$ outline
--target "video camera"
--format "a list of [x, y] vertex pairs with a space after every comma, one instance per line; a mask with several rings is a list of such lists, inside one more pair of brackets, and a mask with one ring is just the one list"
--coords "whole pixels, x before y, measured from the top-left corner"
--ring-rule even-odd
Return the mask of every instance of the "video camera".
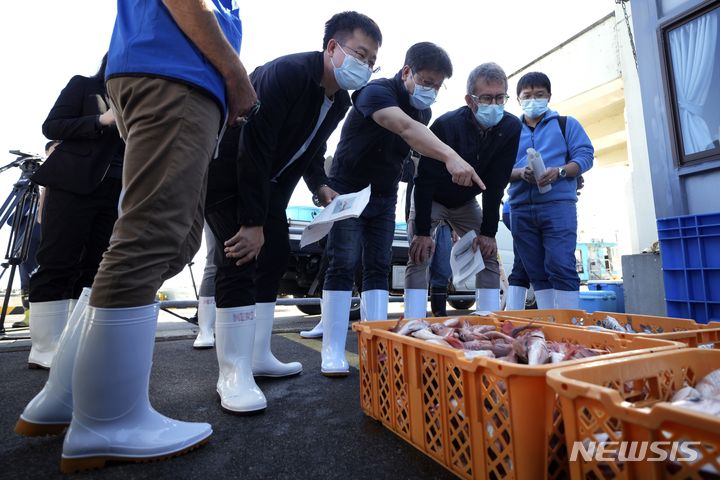
[[19, 157], [10, 163], [0, 168], [0, 173], [12, 167], [19, 167], [23, 173], [24, 176], [28, 176], [35, 172], [44, 160], [46, 158], [38, 154], [24, 152], [19, 150], [11, 150], [8, 152]]

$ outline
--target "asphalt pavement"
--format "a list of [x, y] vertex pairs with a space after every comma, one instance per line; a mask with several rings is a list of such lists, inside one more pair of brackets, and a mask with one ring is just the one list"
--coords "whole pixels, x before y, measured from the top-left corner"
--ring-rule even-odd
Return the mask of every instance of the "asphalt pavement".
[[[353, 331], [349, 333], [346, 348], [351, 365], [350, 376], [345, 378], [326, 378], [320, 374], [320, 340], [302, 340], [296, 332], [312, 327], [319, 320], [319, 316], [303, 316], [293, 307], [278, 307], [272, 343], [276, 356], [285, 361], [298, 360], [304, 364], [303, 374], [285, 379], [258, 379], [258, 384], [268, 399], [268, 408], [263, 414], [241, 417], [221, 412], [215, 388], [218, 372], [215, 350], [195, 350], [191, 347], [198, 327], [163, 311], [159, 319], [150, 389], [151, 404], [160, 412], [175, 419], [209, 422], [215, 430], [208, 444], [186, 455], [166, 461], [143, 464], [114, 463], [101, 470], [72, 475], [80, 479], [246, 479], [357, 479], [380, 478], [405, 479], [446, 479], [454, 476], [421, 452], [363, 413], [359, 404], [359, 381], [357, 367], [357, 339]], [[47, 371], [27, 369], [28, 340], [0, 340], [0, 367], [2, 398], [0, 405], [0, 478], [42, 479], [65, 478], [58, 472], [63, 437], [24, 438], [13, 433], [14, 424], [25, 405], [42, 387], [47, 377]], [[27, 336], [27, 330], [8, 330], [8, 337]], [[401, 304], [391, 305], [391, 318], [399, 315]], [[5, 326], [22, 317], [10, 314], [6, 320]], [[180, 315], [191, 316], [195, 309], [177, 310]]]

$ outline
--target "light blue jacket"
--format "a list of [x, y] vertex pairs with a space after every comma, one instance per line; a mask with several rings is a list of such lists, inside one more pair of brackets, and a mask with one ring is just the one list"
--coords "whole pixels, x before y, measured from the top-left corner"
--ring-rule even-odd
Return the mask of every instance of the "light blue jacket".
[[[558, 113], [549, 109], [533, 130], [523, 120], [517, 158], [514, 168], [523, 168], [527, 166], [527, 148], [533, 148], [540, 153], [547, 168], [560, 167], [566, 164], [568, 149], [570, 161], [574, 162], [580, 166], [580, 174], [588, 171], [593, 165], [594, 149], [589, 138], [580, 123], [572, 117], [567, 116], [566, 129], [566, 140], [563, 136], [558, 120]], [[544, 194], [540, 194], [536, 185], [532, 185], [522, 180], [511, 182], [508, 190], [510, 207], [515, 207], [525, 204], [536, 204], [559, 201], [577, 201], [577, 193], [576, 178], [559, 179], [552, 184], [552, 190]]]
[[[106, 77], [133, 75], [161, 77], [188, 83], [201, 88], [215, 98], [224, 112], [226, 108], [225, 85], [223, 78], [198, 49], [180, 29], [161, 0], [117, 0], [117, 15], [109, 49]], [[242, 29], [236, 0], [212, 0], [215, 8], [215, 15], [221, 28], [232, 47], [239, 53], [242, 39]]]

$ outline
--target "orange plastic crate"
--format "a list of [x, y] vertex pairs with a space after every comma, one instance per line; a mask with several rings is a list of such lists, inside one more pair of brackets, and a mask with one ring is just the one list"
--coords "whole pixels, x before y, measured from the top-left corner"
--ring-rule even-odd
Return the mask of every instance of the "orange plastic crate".
[[494, 315], [501, 317], [508, 317], [536, 321], [541, 321], [571, 326], [575, 326], [582, 325], [587, 317], [588, 318], [592, 315], [583, 310], [557, 309], [546, 309], [542, 310], [532, 309], [526, 310], [510, 310], [494, 312]]
[[651, 326], [654, 333], [631, 333], [613, 332], [623, 337], [641, 336], [682, 342], [691, 347], [705, 346], [709, 348], [720, 348], [720, 323], [706, 327], [690, 319], [623, 313], [597, 311], [590, 313], [580, 310], [524, 310], [520, 311], [504, 311], [494, 313], [500, 318], [518, 318], [528, 320], [548, 322], [564, 325], [579, 327], [598, 325], [600, 321], [609, 315], [615, 318], [622, 324], [629, 322], [638, 330], [640, 324]]
[[[546, 384], [545, 373], [559, 366], [578, 364], [588, 360], [575, 360], [557, 364], [534, 366], [520, 365], [487, 358], [466, 359], [463, 351], [431, 344], [421, 340], [389, 332], [395, 320], [355, 323], [352, 328], [358, 332], [361, 406], [366, 414], [382, 422], [385, 426], [457, 475], [462, 478], [516, 479], [563, 478], [567, 475], [567, 459], [559, 404], [556, 395]], [[592, 347], [609, 349], [613, 353], [596, 358], [611, 358], [684, 347], [681, 343], [636, 337], [623, 340], [615, 334], [543, 324], [542, 328], [547, 340], [575, 342]], [[475, 324], [493, 324], [499, 329], [506, 320], [490, 317], [462, 317]], [[513, 318], [512, 323], [519, 325], [528, 323]], [[444, 319], [426, 319], [430, 322]]]
[[[571, 478], [575, 480], [593, 478], [634, 480], [718, 478], [720, 470], [720, 418], [673, 406], [668, 402], [685, 381], [692, 386], [708, 373], [720, 367], [720, 351], [703, 349], [681, 349], [646, 355], [640, 355], [582, 365], [554, 369], [548, 373], [547, 383], [560, 395], [567, 447], [571, 452], [575, 442], [583, 442], [587, 449], [591, 442], [605, 440], [619, 442], [662, 441], [701, 442], [699, 448], [693, 447], [699, 456], [694, 462], [665, 460], [661, 462], [646, 461], [657, 456], [646, 452], [645, 461], [623, 461], [612, 455], [599, 459], [592, 454], [587, 461], [581, 454], [570, 466]], [[672, 446], [666, 445], [663, 449], [671, 456]], [[613, 448], [619, 448], [621, 444], [613, 444]], [[636, 452], [640, 451], [640, 445], [636, 444]]]

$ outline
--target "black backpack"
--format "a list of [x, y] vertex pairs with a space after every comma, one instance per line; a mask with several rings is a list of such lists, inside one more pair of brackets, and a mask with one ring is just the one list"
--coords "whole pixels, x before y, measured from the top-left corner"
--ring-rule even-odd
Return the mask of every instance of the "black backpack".
[[[558, 116], [557, 118], [562, 135], [566, 144], [566, 164], [571, 160], [570, 155], [569, 145], [567, 141], [566, 134], [567, 116]], [[577, 190], [583, 189], [584, 185], [584, 179], [582, 175], [578, 175], [576, 178], [577, 186]]]

